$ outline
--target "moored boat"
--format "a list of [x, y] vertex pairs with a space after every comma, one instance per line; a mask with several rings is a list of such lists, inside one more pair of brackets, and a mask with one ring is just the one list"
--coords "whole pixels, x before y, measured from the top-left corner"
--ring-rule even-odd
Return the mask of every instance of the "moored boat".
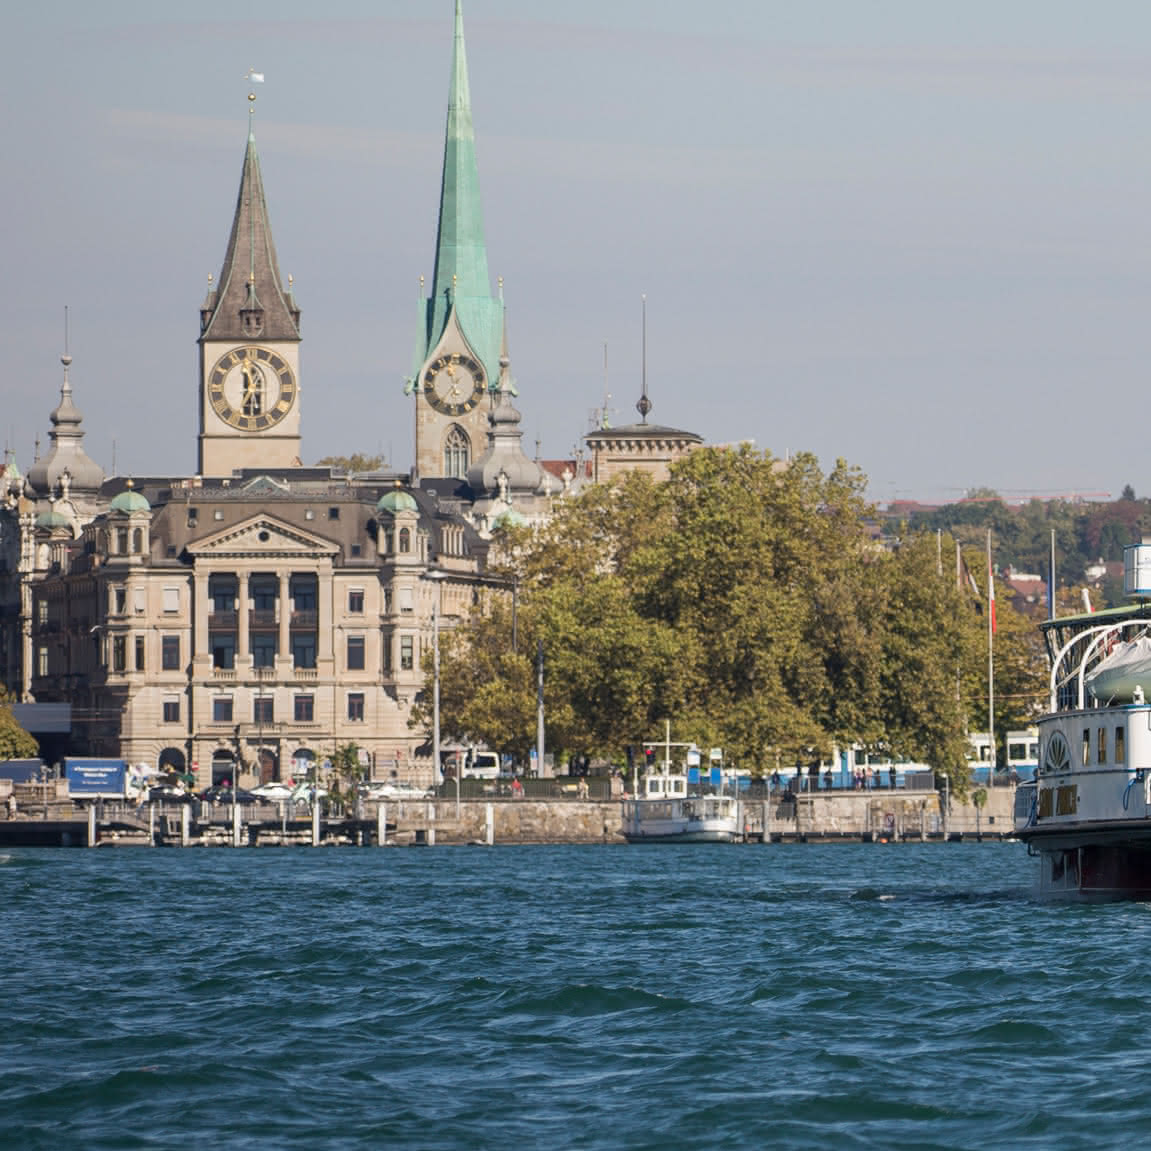
[[681, 774], [652, 773], [643, 777], [641, 793], [636, 798], [623, 801], [621, 819], [621, 832], [631, 843], [704, 842], [735, 842], [740, 836], [740, 802], [736, 796], [723, 794], [705, 795], [688, 793], [688, 777]]
[[1049, 710], [1039, 721], [1039, 763], [1035, 780], [1021, 785], [1016, 792], [1015, 831], [1040, 858], [1041, 893], [1059, 897], [1151, 898], [1151, 670], [1151, 542], [1125, 548], [1125, 589], [1134, 602], [1121, 608], [1049, 620], [1042, 625], [1051, 661]]

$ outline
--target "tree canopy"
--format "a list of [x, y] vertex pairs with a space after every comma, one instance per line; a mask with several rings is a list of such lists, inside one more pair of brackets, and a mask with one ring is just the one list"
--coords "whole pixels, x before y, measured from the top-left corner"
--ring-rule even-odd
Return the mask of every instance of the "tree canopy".
[[[937, 535], [907, 536], [891, 549], [877, 541], [862, 473], [841, 461], [825, 476], [812, 455], [780, 461], [746, 447], [700, 449], [676, 464], [663, 484], [634, 472], [561, 503], [548, 523], [535, 531], [512, 527], [501, 538], [496, 578], [510, 591], [489, 590], [467, 622], [441, 638], [441, 729], [462, 740], [477, 740], [524, 758], [535, 740], [537, 647], [543, 642], [548, 746], [560, 755], [586, 754], [622, 762], [626, 748], [657, 738], [670, 719], [674, 738], [724, 748], [727, 761], [758, 774], [816, 760], [853, 743], [932, 764], [962, 789], [966, 776], [966, 731], [986, 724], [986, 632], [981, 600], [941, 562]], [[1035, 642], [1006, 662], [1013, 719], [1027, 720], [1041, 688], [1042, 650]], [[1003, 602], [999, 634], [1015, 639], [1034, 630]], [[430, 681], [414, 722], [429, 722]]]
[[317, 461], [317, 466], [338, 468], [347, 474], [377, 471], [386, 465], [385, 455], [379, 454], [354, 453], [348, 456], [336, 455], [327, 456]]
[[11, 708], [7, 693], [0, 685], [0, 760], [35, 758], [39, 753], [39, 743], [17, 722]]

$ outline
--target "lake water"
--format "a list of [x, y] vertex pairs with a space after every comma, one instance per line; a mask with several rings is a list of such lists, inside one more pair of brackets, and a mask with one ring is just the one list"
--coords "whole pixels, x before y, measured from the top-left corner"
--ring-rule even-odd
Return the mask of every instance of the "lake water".
[[732, 1147], [847, 1148], [1114, 1147], [1140, 1142], [1151, 1130], [1151, 1009], [1145, 954], [1151, 915], [1148, 905], [1061, 906], [1035, 900], [1036, 864], [1019, 844], [185, 850], [10, 850], [0, 857], [4, 971], [0, 1004], [0, 1129], [5, 1147], [28, 1148]]

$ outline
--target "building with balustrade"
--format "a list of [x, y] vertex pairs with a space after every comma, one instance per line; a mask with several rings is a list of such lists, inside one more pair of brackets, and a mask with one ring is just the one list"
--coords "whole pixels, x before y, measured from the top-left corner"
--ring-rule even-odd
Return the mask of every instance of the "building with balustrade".
[[212, 278], [199, 312], [197, 472], [193, 475], [110, 476], [86, 454], [68, 355], [47, 451], [23, 474], [9, 453], [0, 482], [0, 674], [10, 694], [19, 700], [72, 705], [72, 754], [111, 756], [188, 773], [198, 784], [292, 778], [353, 742], [369, 775], [433, 781], [429, 732], [410, 726], [411, 708], [424, 683], [423, 661], [439, 622], [450, 627], [495, 587], [487, 572], [491, 537], [505, 517], [527, 523], [542, 521], [551, 509], [553, 478], [523, 454], [501, 290], [493, 295], [487, 275], [461, 16], [457, 5], [435, 278], [420, 319], [419, 352], [407, 389], [416, 407], [415, 464], [411, 473], [346, 474], [300, 464], [304, 412], [301, 317], [293, 283], [281, 277], [253, 129], [249, 126], [237, 199], [219, 278]]

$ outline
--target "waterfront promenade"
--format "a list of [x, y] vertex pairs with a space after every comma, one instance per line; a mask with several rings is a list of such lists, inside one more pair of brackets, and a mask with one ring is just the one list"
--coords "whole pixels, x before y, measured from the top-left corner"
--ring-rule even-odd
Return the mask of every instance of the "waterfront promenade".
[[[306, 805], [264, 804], [151, 803], [140, 805], [108, 802], [82, 806], [47, 795], [35, 799], [26, 792], [14, 818], [0, 819], [0, 846], [434, 846], [472, 844], [621, 844], [619, 801], [584, 799], [566, 794], [545, 798], [435, 798], [361, 804], [353, 811], [316, 812]], [[1010, 838], [1015, 787], [992, 788], [982, 809], [953, 798], [947, 808], [937, 791], [908, 789], [787, 793], [745, 800], [742, 810], [747, 842], [932, 842], [978, 838]]]

